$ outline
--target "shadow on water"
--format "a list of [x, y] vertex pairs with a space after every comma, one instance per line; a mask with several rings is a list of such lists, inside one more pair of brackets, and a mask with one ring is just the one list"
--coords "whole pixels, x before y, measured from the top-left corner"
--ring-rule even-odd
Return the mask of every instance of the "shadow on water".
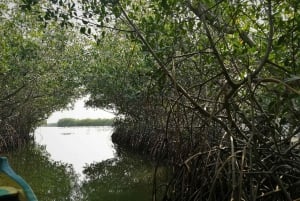
[[49, 155], [44, 146], [38, 145], [32, 143], [21, 149], [6, 154], [13, 169], [27, 181], [30, 185], [35, 193], [37, 197], [40, 201], [77, 201], [81, 200], [81, 194], [80, 196], [78, 177], [71, 166], [62, 162], [58, 162], [51, 160]]
[[[85, 168], [84, 173], [86, 177], [82, 184], [83, 201], [152, 201], [153, 175], [153, 165], [149, 160], [145, 160], [142, 156], [119, 150], [118, 151], [118, 158], [111, 159], [98, 163], [94, 163], [86, 167]], [[165, 168], [159, 168], [159, 178], [162, 179], [165, 175]]]
[[[40, 201], [152, 201], [152, 196], [154, 164], [137, 154], [131, 153], [118, 149], [115, 158], [87, 165], [84, 169], [84, 179], [81, 181], [72, 166], [62, 162], [58, 162], [51, 159], [49, 154], [46, 150], [44, 146], [32, 143], [22, 149], [6, 154], [13, 169], [27, 181], [31, 186], [36, 195]], [[159, 182], [166, 180], [166, 172], [165, 168], [158, 168], [158, 174]]]

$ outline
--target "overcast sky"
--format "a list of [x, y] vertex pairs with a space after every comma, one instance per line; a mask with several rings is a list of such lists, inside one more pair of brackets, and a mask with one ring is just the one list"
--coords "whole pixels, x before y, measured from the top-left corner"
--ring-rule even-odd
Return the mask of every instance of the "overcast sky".
[[47, 122], [50, 123], [56, 123], [59, 119], [63, 118], [67, 118], [82, 119], [89, 118], [93, 119], [98, 118], [113, 118], [114, 116], [114, 114], [113, 113], [98, 109], [90, 108], [85, 108], [84, 106], [84, 102], [85, 98], [81, 98], [83, 99], [80, 99], [75, 103], [74, 108], [73, 110], [66, 110], [55, 112], [48, 118]]

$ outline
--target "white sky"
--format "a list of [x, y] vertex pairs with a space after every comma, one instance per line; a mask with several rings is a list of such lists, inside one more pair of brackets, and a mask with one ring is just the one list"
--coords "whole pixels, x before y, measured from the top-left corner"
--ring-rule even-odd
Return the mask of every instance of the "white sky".
[[71, 110], [67, 110], [59, 111], [52, 113], [52, 115], [47, 119], [47, 123], [55, 123], [60, 119], [65, 118], [84, 119], [89, 118], [93, 119], [100, 118], [112, 118], [116, 116], [111, 112], [105, 111], [105, 110], [90, 108], [85, 108], [84, 104], [84, 100], [87, 98], [81, 98], [83, 99], [80, 99], [74, 104], [74, 108]]

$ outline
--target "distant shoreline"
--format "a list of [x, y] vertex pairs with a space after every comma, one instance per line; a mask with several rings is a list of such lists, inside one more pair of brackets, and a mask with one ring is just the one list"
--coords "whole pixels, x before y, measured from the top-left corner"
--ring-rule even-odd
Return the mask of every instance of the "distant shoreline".
[[62, 118], [64, 119], [59, 119], [57, 123], [49, 123], [42, 126], [51, 127], [68, 127], [93, 126], [112, 126], [114, 121], [114, 119], [100, 119], [102, 118], [96, 119], [82, 119], [66, 118]]

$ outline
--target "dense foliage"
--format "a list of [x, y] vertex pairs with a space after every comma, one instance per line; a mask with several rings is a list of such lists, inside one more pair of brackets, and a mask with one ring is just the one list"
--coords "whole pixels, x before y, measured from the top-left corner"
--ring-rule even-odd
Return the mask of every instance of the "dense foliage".
[[[117, 1], [92, 1], [74, 2], [70, 0], [61, 0], [47, 6], [46, 14], [40, 16], [46, 24], [53, 18], [64, 27], [76, 26], [82, 34], [97, 38], [97, 45], [91, 45], [89, 51], [92, 61], [80, 78], [87, 93], [91, 94], [89, 105], [97, 107], [115, 107], [121, 116], [116, 125], [118, 129], [114, 135], [114, 140], [152, 154], [157, 160], [166, 159], [174, 171], [174, 176], [167, 186], [164, 200], [292, 200], [300, 197], [299, 187], [300, 175], [299, 139], [300, 101], [299, 34], [300, 20], [299, 2], [295, 0], [279, 1], [258, 1], [254, 0], [240, 1], [189, 0]], [[33, 9], [38, 1], [27, 0], [24, 8]]]
[[83, 40], [76, 42], [76, 35], [66, 31], [59, 26], [52, 24], [45, 28], [42, 22], [36, 20], [39, 16], [21, 12], [18, 2], [10, 2], [11, 3], [3, 2], [0, 3], [1, 10], [0, 21], [0, 105], [0, 148], [6, 146], [16, 145], [29, 138], [29, 133], [53, 112], [66, 107], [71, 102], [80, 96], [80, 89], [79, 76], [83, 66], [85, 65], [83, 57], [85, 53], [82, 47]]
[[30, 144], [23, 147], [17, 151], [10, 152], [7, 156], [9, 158], [9, 162], [12, 168], [27, 181], [33, 190], [38, 199], [44, 201], [79, 201], [81, 197], [79, 190], [80, 187], [78, 183], [79, 178], [72, 166], [60, 162], [52, 161], [49, 154], [46, 150], [46, 147], [37, 145]]

